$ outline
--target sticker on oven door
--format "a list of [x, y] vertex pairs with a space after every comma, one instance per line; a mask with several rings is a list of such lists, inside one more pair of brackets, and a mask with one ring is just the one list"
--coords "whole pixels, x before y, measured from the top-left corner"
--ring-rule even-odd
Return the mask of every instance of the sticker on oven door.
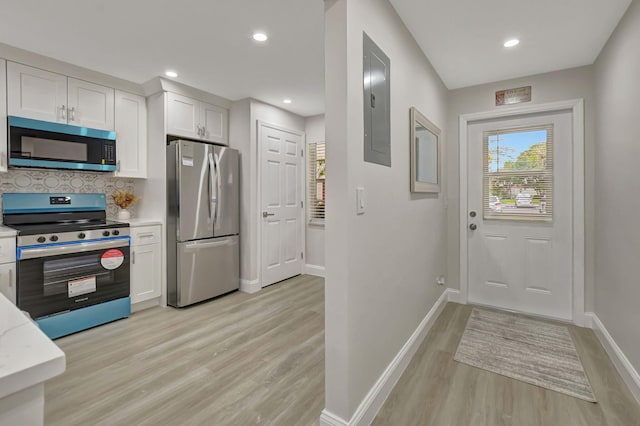
[[94, 292], [96, 291], [96, 277], [94, 276], [84, 278], [70, 281], [68, 281], [68, 297], [73, 297]]
[[116, 269], [122, 265], [124, 261], [124, 253], [117, 249], [110, 249], [105, 252], [101, 257], [101, 264], [105, 269], [112, 270]]

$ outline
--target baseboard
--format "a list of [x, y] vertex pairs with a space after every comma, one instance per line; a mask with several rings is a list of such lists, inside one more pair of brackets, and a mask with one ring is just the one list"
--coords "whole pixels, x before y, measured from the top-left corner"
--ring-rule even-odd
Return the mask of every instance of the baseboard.
[[449, 293], [445, 290], [435, 303], [403, 346], [370, 390], [358, 407], [352, 417], [348, 422], [326, 410], [321, 414], [320, 425], [329, 426], [361, 426], [370, 425], [393, 389], [416, 352], [424, 340], [433, 323], [443, 310], [448, 300]]
[[334, 414], [324, 409], [321, 414], [319, 424], [321, 426], [349, 426], [349, 422]]
[[446, 292], [448, 295], [448, 301], [451, 302], [461, 304], [466, 304], [466, 301], [463, 300], [461, 292], [457, 289], [447, 288]]
[[640, 376], [603, 324], [594, 312], [587, 312], [585, 315], [585, 324], [591, 326], [606, 351], [636, 400], [640, 403]]
[[304, 267], [304, 273], [308, 275], [311, 275], [325, 278], [325, 267], [323, 266], [309, 264], [305, 264]]
[[241, 279], [240, 282], [240, 286], [239, 290], [243, 292], [251, 294], [251, 293], [255, 293], [261, 290], [261, 288], [262, 288], [258, 279], [254, 280], [249, 280]]
[[152, 299], [143, 301], [142, 302], [132, 303], [131, 308], [131, 312], [133, 313], [157, 306], [160, 306], [161, 302], [160, 297], [157, 297]]

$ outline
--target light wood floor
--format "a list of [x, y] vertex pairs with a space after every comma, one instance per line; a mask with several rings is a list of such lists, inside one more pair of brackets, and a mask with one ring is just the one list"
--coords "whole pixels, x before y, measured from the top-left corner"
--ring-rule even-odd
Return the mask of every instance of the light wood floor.
[[316, 425], [324, 405], [324, 287], [322, 278], [300, 276], [250, 295], [239, 292], [185, 309], [155, 308], [133, 314], [130, 318], [56, 340], [67, 356], [67, 371], [45, 384], [45, 421], [47, 425], [241, 425]]
[[449, 426], [483, 425], [544, 426], [601, 426], [612, 425], [629, 426], [640, 425], [640, 408], [626, 387], [592, 330], [569, 326], [570, 332], [598, 400], [597, 404], [591, 403], [456, 362], [453, 358], [471, 311], [471, 306], [448, 303], [382, 408], [373, 424], [378, 426], [387, 425], [401, 426], [424, 425]]
[[[130, 318], [60, 339], [55, 342], [67, 353], [67, 372], [46, 383], [45, 421], [47, 425], [272, 425], [293, 426], [317, 425], [324, 402], [324, 287], [322, 278], [302, 276], [269, 287], [253, 295], [237, 293], [186, 309], [154, 308], [134, 314]], [[592, 331], [571, 326], [570, 331], [599, 403], [593, 404], [456, 362], [453, 358], [472, 307], [448, 303], [376, 418], [373, 425], [498, 426], [640, 425], [640, 409], [627, 389]]]

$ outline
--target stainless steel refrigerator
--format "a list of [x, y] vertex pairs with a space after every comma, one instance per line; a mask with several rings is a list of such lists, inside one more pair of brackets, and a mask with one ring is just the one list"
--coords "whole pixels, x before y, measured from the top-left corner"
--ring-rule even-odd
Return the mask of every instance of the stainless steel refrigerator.
[[167, 197], [168, 203], [167, 226], [167, 303], [175, 307], [184, 307], [235, 290], [239, 288], [239, 156], [236, 150], [220, 146], [184, 140], [173, 140], [167, 146]]

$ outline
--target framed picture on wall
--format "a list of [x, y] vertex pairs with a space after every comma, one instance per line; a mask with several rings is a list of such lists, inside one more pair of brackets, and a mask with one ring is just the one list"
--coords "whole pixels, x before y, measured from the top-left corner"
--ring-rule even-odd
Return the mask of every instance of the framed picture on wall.
[[440, 154], [440, 129], [422, 114], [414, 107], [410, 107], [410, 188], [411, 192], [422, 193], [439, 193], [441, 180]]

